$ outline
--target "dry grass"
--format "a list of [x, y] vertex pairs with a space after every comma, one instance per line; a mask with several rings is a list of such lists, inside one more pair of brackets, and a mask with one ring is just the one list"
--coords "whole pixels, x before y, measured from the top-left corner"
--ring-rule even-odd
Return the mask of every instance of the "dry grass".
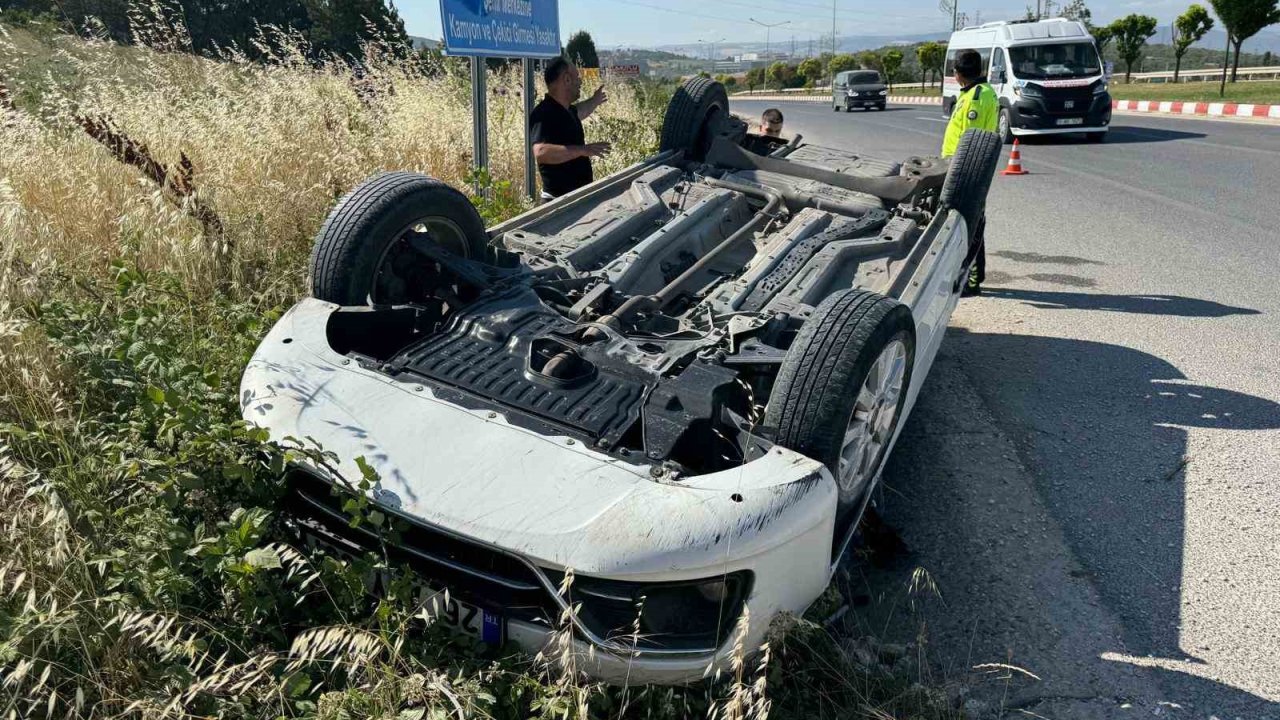
[[[217, 267], [227, 265], [238, 287], [259, 288], [282, 277], [296, 279], [303, 268], [299, 263], [323, 217], [340, 195], [366, 176], [383, 169], [416, 170], [465, 188], [471, 164], [469, 86], [458, 64], [443, 63], [424, 72], [417, 62], [398, 61], [371, 47], [367, 75], [358, 79], [345, 63], [309, 63], [296, 37], [263, 38], [277, 47], [273, 64], [250, 63], [231, 53], [221, 62], [177, 53], [119, 48], [101, 41], [56, 36], [41, 44], [27, 32], [10, 30], [0, 35], [0, 78], [15, 98], [39, 98], [21, 111], [6, 110], [0, 134], [0, 248], [39, 268], [57, 267], [70, 273], [103, 274], [112, 261], [123, 258], [140, 269], [173, 272], [191, 289], [209, 291]], [[165, 191], [83, 132], [79, 118], [103, 119], [146, 148], [159, 164], [174, 167], [189, 157], [196, 199], [216, 212], [224, 226], [224, 237], [211, 238], [185, 205], [165, 199]], [[610, 87], [610, 100], [587, 125], [591, 138], [612, 140], [618, 151], [596, 165], [601, 174], [638, 160], [656, 144], [655, 124], [631, 86]], [[518, 72], [493, 72], [490, 78], [490, 170], [494, 178], [513, 178], [517, 197], [523, 172], [523, 127]], [[45, 72], [32, 77], [33, 64]]]
[[[240, 422], [235, 388], [246, 357], [274, 315], [301, 294], [310, 239], [337, 198], [366, 176], [385, 169], [417, 170], [469, 189], [471, 127], [466, 75], [457, 64], [419, 65], [370, 45], [361, 77], [341, 63], [312, 63], [298, 38], [264, 34], [273, 61], [255, 65], [232, 53], [218, 60], [180, 54], [182, 28], [163, 23], [138, 30], [153, 48], [123, 48], [104, 41], [0, 28], [0, 375], [0, 651], [0, 718], [375, 717], [606, 717], [759, 719], [790, 707], [797, 718], [827, 715], [832, 702], [812, 703], [838, 686], [841, 715], [883, 716], [884, 700], [866, 696], [849, 663], [808, 634], [797, 646], [780, 636], [759, 654], [739, 643], [736, 662], [724, 682], [691, 688], [606, 688], [581, 677], [566, 618], [545, 657], [537, 660], [479, 650], [426, 627], [434, 610], [416, 605], [409, 590], [369, 607], [365, 582], [370, 573], [394, 570], [374, 555], [351, 563], [311, 556], [277, 540], [273, 510], [286, 453]], [[523, 147], [518, 76], [497, 71], [489, 77], [492, 193], [476, 203], [490, 221], [520, 211]], [[637, 161], [655, 149], [664, 99], [642, 86], [617, 85], [587, 128], [588, 139], [612, 141], [615, 152], [596, 166], [601, 175]]]

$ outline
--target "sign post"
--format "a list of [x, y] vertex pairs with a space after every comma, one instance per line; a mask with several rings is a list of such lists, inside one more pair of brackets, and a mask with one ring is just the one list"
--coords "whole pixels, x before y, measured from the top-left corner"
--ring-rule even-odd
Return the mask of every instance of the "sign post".
[[477, 170], [487, 167], [487, 103], [485, 57], [522, 58], [524, 67], [524, 86], [523, 90], [525, 135], [526, 191], [534, 198], [533, 157], [528, 141], [528, 119], [533, 107], [534, 82], [531, 59], [558, 57], [561, 53], [558, 10], [558, 0], [440, 0], [441, 17], [444, 34], [444, 53], [451, 56], [468, 56], [472, 58], [473, 160]]
[[535, 105], [535, 74], [534, 70], [535, 60], [525, 57], [522, 61], [523, 77], [523, 88], [522, 92], [524, 127], [524, 176], [527, 199], [537, 200], [537, 183], [535, 165], [529, 127], [529, 118]]

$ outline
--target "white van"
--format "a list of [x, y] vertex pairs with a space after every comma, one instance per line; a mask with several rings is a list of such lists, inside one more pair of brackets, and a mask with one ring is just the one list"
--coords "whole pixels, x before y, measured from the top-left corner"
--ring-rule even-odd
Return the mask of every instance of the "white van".
[[993, 22], [974, 27], [966, 27], [952, 34], [947, 48], [943, 97], [944, 112], [949, 116], [961, 89], [953, 76], [954, 60], [959, 50], [972, 49], [979, 53], [988, 72], [987, 77], [1000, 102], [999, 133], [1006, 144], [1016, 136], [1084, 132], [1090, 141], [1103, 141], [1109, 128], [1112, 106], [1103, 65], [1094, 41], [1083, 24], [1077, 21], [1057, 18], [1035, 22]]

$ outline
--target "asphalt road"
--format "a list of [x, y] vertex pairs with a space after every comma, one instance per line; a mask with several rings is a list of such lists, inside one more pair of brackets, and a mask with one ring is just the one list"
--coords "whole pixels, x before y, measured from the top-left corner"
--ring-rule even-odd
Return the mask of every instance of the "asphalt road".
[[[962, 301], [939, 360], [886, 474], [883, 514], [908, 547], [879, 568], [867, 563], [852, 566], [862, 628], [906, 640], [921, 636], [936, 679], [971, 684], [975, 714], [1062, 718], [1119, 717], [1280, 718], [1280, 214], [1280, 126], [1117, 114], [1109, 140], [1100, 146], [1069, 138], [1023, 142], [1024, 177], [996, 177], [988, 203], [988, 280], [984, 297]], [[889, 158], [936, 153], [944, 126], [937, 108], [898, 106], [883, 112], [834, 113], [823, 104], [777, 103], [786, 116], [786, 129], [814, 143], [846, 147]], [[916, 567], [926, 570], [937, 591], [910, 584]], [[765, 103], [733, 103], [735, 113], [757, 116]], [[982, 663], [1004, 663], [1027, 671], [998, 668], [972, 669]]]

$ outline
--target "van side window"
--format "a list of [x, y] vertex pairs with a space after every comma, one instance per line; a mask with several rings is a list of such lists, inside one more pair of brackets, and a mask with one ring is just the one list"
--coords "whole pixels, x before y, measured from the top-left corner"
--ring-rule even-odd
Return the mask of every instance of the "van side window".
[[1005, 72], [1007, 66], [1007, 62], [1005, 56], [1005, 51], [1001, 48], [996, 48], [992, 57], [990, 76], [990, 81], [996, 84], [1003, 75], [1003, 80], [1007, 82], [1007, 75]]

